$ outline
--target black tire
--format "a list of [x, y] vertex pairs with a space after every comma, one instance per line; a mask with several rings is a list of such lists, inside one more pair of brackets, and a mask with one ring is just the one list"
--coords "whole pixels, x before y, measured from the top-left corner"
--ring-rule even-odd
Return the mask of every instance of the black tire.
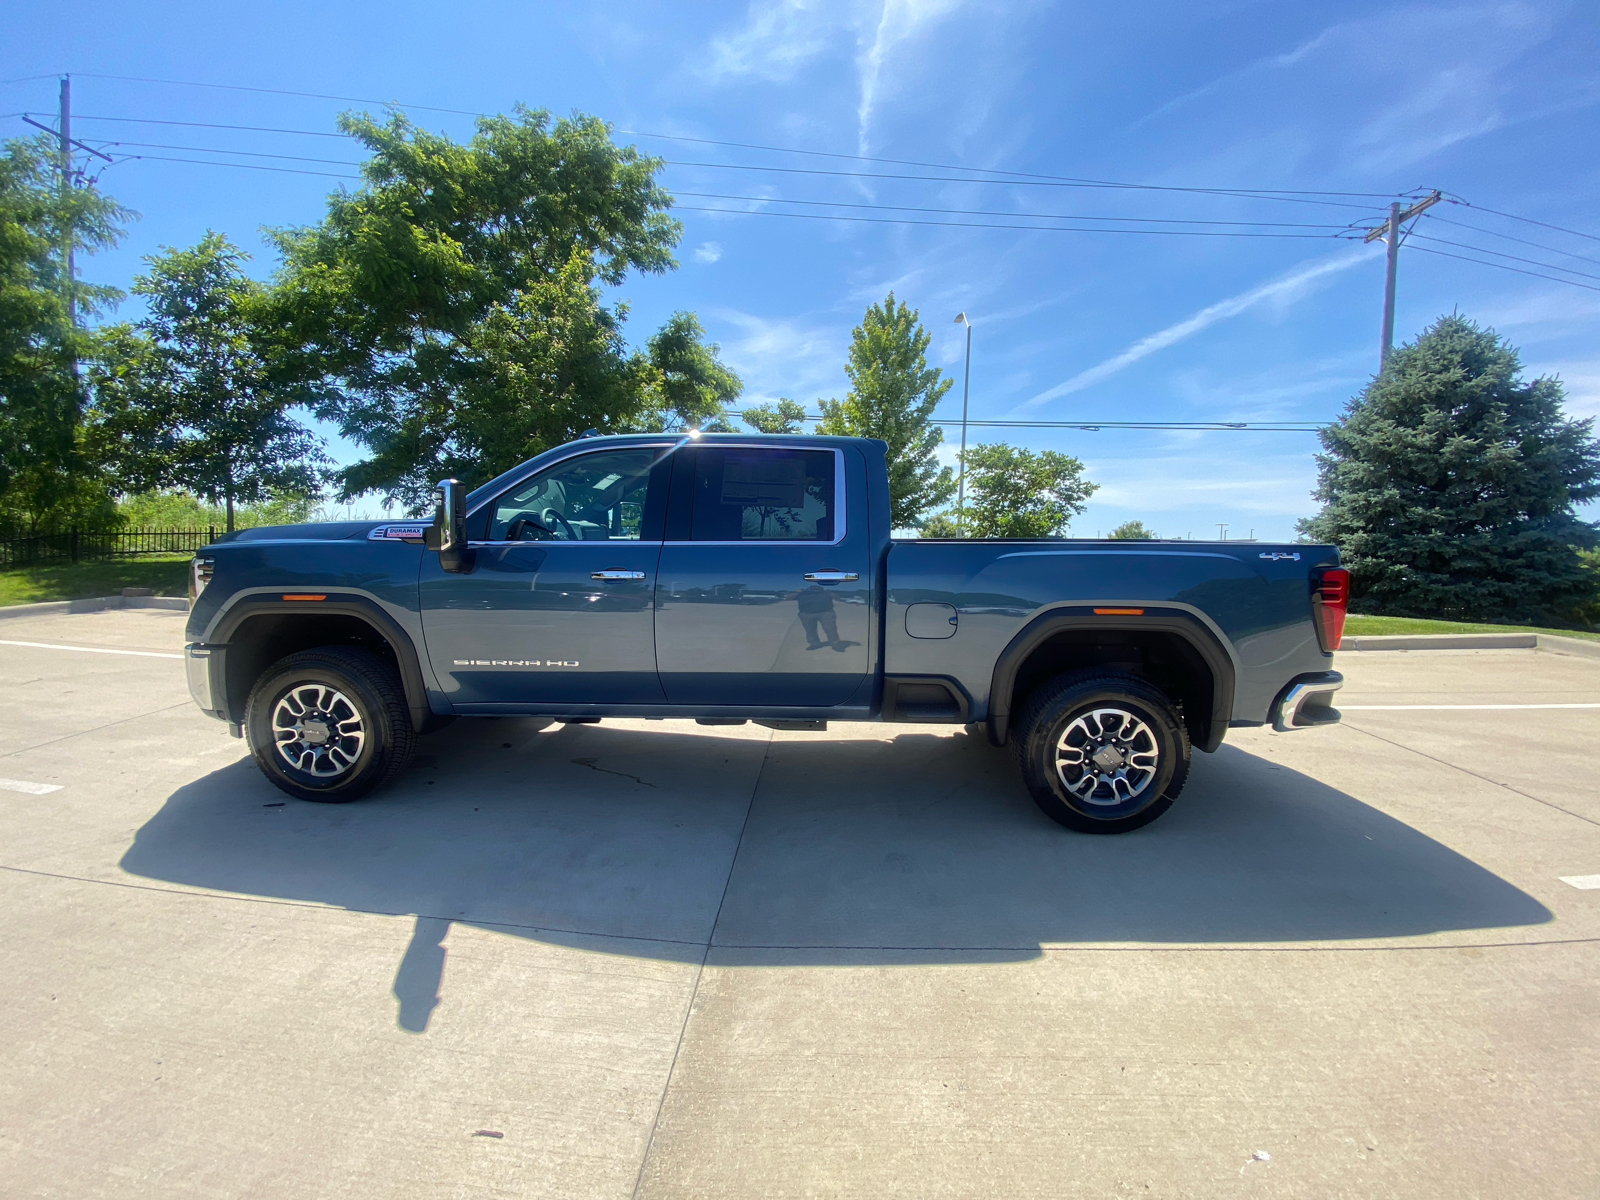
[[339, 803], [355, 800], [393, 781], [409, 765], [416, 739], [401, 684], [393, 669], [376, 655], [356, 647], [330, 646], [294, 653], [269, 666], [252, 689], [246, 705], [244, 728], [255, 762], [270, 781], [287, 794], [310, 802]]
[[1121, 673], [1086, 671], [1061, 676], [1042, 685], [1024, 704], [1013, 737], [1021, 773], [1039, 809], [1063, 826], [1079, 832], [1113, 834], [1135, 830], [1165, 813], [1186, 783], [1191, 752], [1188, 734], [1169, 699], [1159, 689], [1137, 677]]

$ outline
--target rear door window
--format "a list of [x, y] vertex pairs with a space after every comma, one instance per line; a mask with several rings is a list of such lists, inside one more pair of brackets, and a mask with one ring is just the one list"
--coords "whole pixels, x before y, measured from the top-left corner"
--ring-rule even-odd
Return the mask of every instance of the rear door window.
[[696, 541], [834, 541], [836, 537], [836, 454], [831, 450], [806, 450], [783, 448], [701, 446], [695, 452], [690, 539]]

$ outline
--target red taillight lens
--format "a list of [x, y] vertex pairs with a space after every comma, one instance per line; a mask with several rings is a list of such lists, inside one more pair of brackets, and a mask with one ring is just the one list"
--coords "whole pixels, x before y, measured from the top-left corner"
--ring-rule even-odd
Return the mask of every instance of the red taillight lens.
[[1340, 648], [1348, 611], [1349, 593], [1349, 572], [1342, 568], [1330, 568], [1321, 572], [1316, 585], [1318, 602], [1316, 606], [1319, 623], [1319, 633], [1323, 650], [1330, 653]]

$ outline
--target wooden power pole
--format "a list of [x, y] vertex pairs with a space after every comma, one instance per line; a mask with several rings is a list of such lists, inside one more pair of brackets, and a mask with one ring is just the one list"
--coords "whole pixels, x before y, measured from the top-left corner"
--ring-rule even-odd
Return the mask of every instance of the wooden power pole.
[[1436, 189], [1428, 196], [1404, 208], [1397, 202], [1391, 204], [1387, 224], [1370, 230], [1363, 239], [1367, 244], [1384, 237], [1387, 243], [1386, 282], [1380, 360], [1380, 371], [1392, 351], [1393, 339], [1398, 251], [1401, 239], [1401, 224], [1418, 216], [1443, 198]]

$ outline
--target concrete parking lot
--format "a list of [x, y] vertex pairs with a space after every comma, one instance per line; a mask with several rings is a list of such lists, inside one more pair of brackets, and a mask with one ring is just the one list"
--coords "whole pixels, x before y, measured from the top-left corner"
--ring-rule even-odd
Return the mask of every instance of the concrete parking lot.
[[1345, 725], [1287, 736], [1245, 729], [1196, 764], [1183, 800], [1160, 822], [1120, 839], [1073, 836], [1039, 815], [1016, 778], [1009, 754], [945, 727], [837, 725], [825, 735], [625, 720], [574, 728], [527, 720], [463, 721], [425, 740], [404, 784], [351, 807], [299, 804], [268, 786], [224, 728], [192, 708], [182, 681], [182, 612], [130, 610], [0, 620], [0, 856], [7, 1018], [0, 1086], [0, 1191], [8, 1196], [163, 1197], [1600, 1196], [1600, 892], [1562, 881], [1600, 874], [1600, 708], [1513, 706], [1600, 704], [1600, 660], [1528, 650], [1343, 654]]

